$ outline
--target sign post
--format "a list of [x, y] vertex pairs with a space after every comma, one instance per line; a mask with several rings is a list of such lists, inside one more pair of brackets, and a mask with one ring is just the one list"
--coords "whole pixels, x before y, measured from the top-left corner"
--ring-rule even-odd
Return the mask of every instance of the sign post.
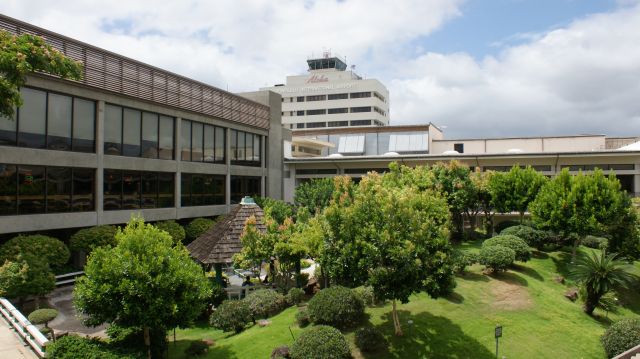
[[502, 326], [498, 325], [495, 327], [495, 331], [496, 349], [496, 358], [498, 358], [499, 348], [499, 339], [502, 335]]

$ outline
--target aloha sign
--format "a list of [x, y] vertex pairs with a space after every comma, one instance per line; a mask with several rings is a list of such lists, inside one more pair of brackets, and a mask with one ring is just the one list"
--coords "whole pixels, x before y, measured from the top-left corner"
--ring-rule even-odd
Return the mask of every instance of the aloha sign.
[[313, 74], [306, 82], [307, 83], [318, 83], [327, 82], [330, 80], [324, 75], [317, 75]]

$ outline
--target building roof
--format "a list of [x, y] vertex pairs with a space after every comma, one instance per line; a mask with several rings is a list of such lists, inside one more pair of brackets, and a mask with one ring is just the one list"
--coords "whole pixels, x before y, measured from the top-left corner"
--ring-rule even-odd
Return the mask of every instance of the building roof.
[[621, 151], [640, 151], [640, 141], [627, 145], [622, 147], [617, 150]]
[[5, 30], [13, 34], [29, 33], [43, 37], [45, 41], [71, 59], [82, 62], [83, 66], [83, 75], [80, 84], [172, 107], [264, 129], [268, 129], [270, 125], [269, 114], [269, 107], [215, 87], [144, 63], [82, 42], [4, 15], [0, 13], [0, 30]]
[[266, 232], [266, 226], [264, 223], [264, 212], [256, 203], [251, 204], [243, 204], [235, 206], [223, 219], [218, 221], [207, 231], [187, 246], [192, 258], [202, 264], [229, 264], [233, 262], [233, 255], [240, 252], [242, 248], [242, 244], [240, 238], [244, 230], [245, 223], [249, 217], [255, 216], [257, 230], [261, 232]]

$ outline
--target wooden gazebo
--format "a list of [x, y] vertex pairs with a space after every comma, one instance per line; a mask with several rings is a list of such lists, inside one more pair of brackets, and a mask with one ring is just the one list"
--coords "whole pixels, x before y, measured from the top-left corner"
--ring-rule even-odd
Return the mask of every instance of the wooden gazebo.
[[264, 212], [255, 202], [251, 197], [244, 197], [239, 205], [234, 206], [228, 214], [223, 219], [218, 221], [208, 230], [187, 246], [192, 258], [209, 270], [213, 265], [216, 271], [216, 275], [221, 281], [221, 276], [222, 266], [233, 263], [233, 255], [240, 252], [242, 248], [242, 244], [240, 238], [244, 229], [245, 223], [249, 217], [254, 216], [256, 219], [256, 229], [262, 232], [266, 232], [266, 226], [264, 223]]

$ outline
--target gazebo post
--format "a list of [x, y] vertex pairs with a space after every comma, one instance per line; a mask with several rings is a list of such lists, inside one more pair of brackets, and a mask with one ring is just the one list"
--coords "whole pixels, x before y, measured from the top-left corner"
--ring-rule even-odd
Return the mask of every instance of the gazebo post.
[[216, 281], [222, 286], [224, 286], [224, 283], [222, 275], [222, 263], [216, 263], [214, 264], [214, 268], [216, 275]]

